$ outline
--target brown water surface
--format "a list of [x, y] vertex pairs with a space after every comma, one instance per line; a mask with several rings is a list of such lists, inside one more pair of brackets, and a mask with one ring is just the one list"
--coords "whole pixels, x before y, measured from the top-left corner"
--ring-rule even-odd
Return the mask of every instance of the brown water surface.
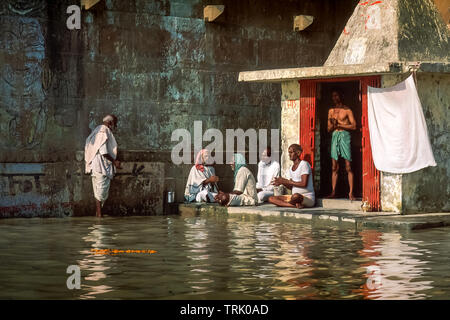
[[[229, 217], [205, 217], [185, 218], [177, 216], [151, 216], [153, 217], [34, 219], [0, 219], [0, 299], [160, 299], [199, 298], [222, 299], [450, 299], [450, 228], [440, 228], [411, 232], [369, 230], [358, 232], [333, 228], [313, 228], [309, 225], [289, 222], [250, 221]], [[66, 272], [68, 265], [79, 265], [81, 273], [81, 289], [68, 290], [66, 283], [69, 276]], [[91, 249], [156, 250], [156, 254], [145, 252], [106, 254]]]

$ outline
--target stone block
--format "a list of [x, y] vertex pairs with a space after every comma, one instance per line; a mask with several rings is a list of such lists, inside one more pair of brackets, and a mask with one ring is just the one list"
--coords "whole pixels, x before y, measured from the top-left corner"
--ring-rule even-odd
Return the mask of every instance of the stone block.
[[203, 14], [204, 20], [207, 22], [211, 22], [218, 18], [224, 11], [225, 10], [225, 6], [223, 5], [208, 5], [204, 7]]
[[304, 30], [312, 24], [314, 20], [314, 17], [309, 15], [296, 15], [298, 16], [294, 16], [293, 26], [293, 30], [296, 31], [302, 31]]

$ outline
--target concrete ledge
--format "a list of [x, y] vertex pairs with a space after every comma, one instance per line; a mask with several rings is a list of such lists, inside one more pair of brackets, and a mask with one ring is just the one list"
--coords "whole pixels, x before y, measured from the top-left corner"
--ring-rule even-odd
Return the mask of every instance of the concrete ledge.
[[411, 230], [415, 230], [435, 227], [450, 226], [450, 213], [435, 213], [415, 215], [403, 215], [393, 212], [366, 212], [334, 208], [329, 208], [319, 207], [302, 209], [288, 208], [281, 208], [270, 204], [266, 204], [257, 206], [239, 207], [223, 207], [216, 204], [179, 204], [179, 211], [181, 216], [190, 216], [225, 215], [237, 217], [243, 220], [252, 219], [270, 219], [305, 223], [309, 223], [315, 226], [336, 226], [346, 228], [353, 228], [356, 230], [367, 228], [389, 228]]
[[312, 79], [348, 76], [365, 76], [377, 74], [401, 72], [397, 67], [397, 66], [386, 63], [376, 65], [356, 65], [334, 66], [307, 67], [299, 68], [273, 69], [269, 70], [247, 71], [243, 71], [239, 73], [238, 82], [276, 82], [297, 80], [304, 79]]
[[316, 199], [316, 205], [323, 208], [330, 209], [340, 209], [354, 211], [361, 211], [362, 201], [357, 200], [353, 201], [348, 200], [350, 199], [325, 199], [327, 198], [322, 199], [318, 198], [320, 199]]
[[[305, 79], [315, 79], [339, 77], [354, 76], [366, 76], [379, 74], [398, 73], [405, 73], [410, 71], [411, 66], [415, 65], [416, 62], [393, 62], [391, 63], [380, 63], [374, 65], [370, 64], [326, 66], [295, 68], [275, 69], [251, 71], [243, 71], [239, 73], [238, 81], [243, 82], [278, 82]], [[421, 62], [417, 71], [419, 72], [450, 73], [450, 63], [445, 62]]]
[[450, 226], [450, 213], [428, 213], [426, 214], [402, 215], [395, 216], [375, 217], [370, 217], [361, 221], [359, 221], [360, 227], [373, 228], [381, 227], [386, 228], [398, 228], [412, 230], [417, 230], [438, 227]]

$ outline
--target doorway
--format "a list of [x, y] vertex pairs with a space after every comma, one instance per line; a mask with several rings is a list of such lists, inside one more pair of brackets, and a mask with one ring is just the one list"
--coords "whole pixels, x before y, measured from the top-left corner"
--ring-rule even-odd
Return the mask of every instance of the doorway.
[[[354, 196], [358, 199], [362, 199], [362, 126], [361, 122], [362, 114], [362, 109], [360, 85], [360, 81], [343, 81], [338, 82], [321, 82], [317, 83], [317, 99], [316, 118], [320, 125], [320, 143], [315, 150], [320, 151], [320, 184], [318, 192], [320, 197], [325, 197], [331, 193], [331, 178], [332, 174], [331, 159], [331, 133], [327, 132], [328, 111], [333, 105], [331, 97], [333, 90], [339, 90], [343, 95], [343, 104], [347, 106], [352, 110], [356, 123], [356, 130], [350, 131], [351, 135], [352, 167], [354, 175]], [[336, 198], [348, 198], [349, 188], [344, 159], [339, 158], [339, 171], [338, 180], [336, 188]]]

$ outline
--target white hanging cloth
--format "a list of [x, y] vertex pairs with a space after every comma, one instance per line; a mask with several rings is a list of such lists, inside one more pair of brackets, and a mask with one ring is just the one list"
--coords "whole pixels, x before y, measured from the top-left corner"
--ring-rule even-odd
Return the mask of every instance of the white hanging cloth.
[[429, 166], [436, 166], [428, 135], [427, 128], [420, 101], [412, 74], [404, 81], [392, 87], [386, 88], [380, 88], [368, 87], [368, 118], [371, 148], [375, 167], [380, 171], [401, 174], [413, 172]]

